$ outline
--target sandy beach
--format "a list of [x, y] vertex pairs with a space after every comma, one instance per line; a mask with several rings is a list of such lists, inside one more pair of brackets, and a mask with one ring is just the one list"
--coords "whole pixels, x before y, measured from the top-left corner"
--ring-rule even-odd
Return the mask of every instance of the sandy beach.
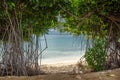
[[89, 72], [83, 73], [85, 72], [79, 73], [77, 73], [73, 70], [78, 70], [77, 65], [78, 61], [74, 62], [67, 61], [69, 62], [60, 63], [56, 63], [42, 64], [40, 67], [41, 71], [45, 72], [44, 73], [39, 75], [33, 76], [8, 76], [0, 77], [0, 80], [119, 80], [120, 78], [120, 69], [118, 68], [119, 69], [109, 70], [97, 72]]
[[59, 63], [55, 64], [57, 63], [47, 64], [41, 65], [40, 69], [44, 72], [45, 72], [44, 74], [33, 76], [8, 76], [0, 77], [0, 80], [119, 80], [120, 78], [120, 69], [109, 70], [105, 71], [96, 72], [82, 73], [75, 73], [74, 70], [76, 68], [77, 64], [75, 63], [70, 62], [68, 63]]
[[41, 65], [41, 70], [46, 73], [68, 73], [72, 72], [74, 68], [76, 65], [75, 63], [70, 63], [72, 64], [67, 63], [67, 64], [62, 63], [58, 63], [56, 64], [49, 64]]

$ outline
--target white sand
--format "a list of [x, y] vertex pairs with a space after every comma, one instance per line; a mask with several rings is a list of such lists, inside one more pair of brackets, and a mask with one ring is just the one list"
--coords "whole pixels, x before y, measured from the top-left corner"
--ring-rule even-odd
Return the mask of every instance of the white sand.
[[80, 56], [72, 56], [70, 57], [65, 57], [57, 58], [47, 59], [43, 59], [41, 64], [44, 65], [54, 65], [55, 67], [56, 64], [60, 66], [61, 65], [67, 65], [74, 64], [78, 62], [80, 58]]

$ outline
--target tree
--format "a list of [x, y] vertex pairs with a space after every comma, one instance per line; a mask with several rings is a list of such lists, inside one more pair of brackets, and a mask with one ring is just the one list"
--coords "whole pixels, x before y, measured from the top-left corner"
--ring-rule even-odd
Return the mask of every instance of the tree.
[[63, 11], [61, 11], [61, 13], [66, 20], [66, 22], [64, 26], [64, 30], [62, 31], [68, 31], [76, 35], [85, 34], [89, 37], [87, 38], [92, 38], [94, 40], [95, 38], [106, 39], [107, 41], [107, 43], [105, 47], [108, 54], [108, 59], [107, 57], [108, 63], [106, 64], [110, 66], [108, 67], [112, 67], [111, 64], [113, 64], [117, 66], [115, 67], [120, 67], [120, 48], [120, 41], [119, 43], [120, 35], [120, 17], [119, 19], [120, 11], [120, 4], [119, 0], [101, 0], [103, 1], [97, 0], [69, 0], [69, 4], [63, 5], [59, 5]]
[[[2, 65], [5, 67], [0, 69], [0, 74], [3, 75], [32, 75], [39, 74], [39, 69], [38, 58], [47, 47], [47, 45], [45, 49], [41, 50], [41, 43], [39, 41], [38, 43], [39, 39], [38, 37], [44, 35], [46, 32], [47, 34], [48, 29], [55, 25], [57, 22], [57, 20], [55, 16], [58, 15], [58, 10], [61, 8], [57, 8], [59, 7], [55, 5], [60, 2], [57, 0], [43, 0], [45, 1], [39, 0], [4, 0], [0, 2], [0, 31], [1, 49], [2, 49], [1, 54], [1, 67]], [[40, 49], [41, 51], [39, 52]]]

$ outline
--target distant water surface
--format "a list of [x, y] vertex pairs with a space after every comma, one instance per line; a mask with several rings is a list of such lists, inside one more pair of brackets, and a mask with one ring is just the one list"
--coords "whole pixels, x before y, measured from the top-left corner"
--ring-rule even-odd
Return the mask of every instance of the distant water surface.
[[[43, 54], [42, 57], [42, 64], [48, 64], [61, 63], [76, 62], [77, 62], [84, 53], [85, 51], [85, 44], [86, 40], [84, 36], [82, 35], [78, 37], [70, 35], [71, 34], [61, 34], [57, 33], [57, 34], [54, 32], [53, 31], [50, 35], [50, 33], [47, 35], [46, 35], [48, 47], [42, 54]], [[45, 47], [45, 44], [43, 36], [41, 39], [42, 43], [42, 47]]]

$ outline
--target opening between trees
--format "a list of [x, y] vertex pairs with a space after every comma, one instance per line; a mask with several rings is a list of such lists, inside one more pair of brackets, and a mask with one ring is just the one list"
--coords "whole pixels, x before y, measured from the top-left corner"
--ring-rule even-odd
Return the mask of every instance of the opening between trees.
[[[120, 1], [118, 0], [104, 0], [100, 1], [96, 0], [42, 0], [10, 0], [4, 0], [0, 2], [0, 56], [0, 74], [1, 76], [8, 75], [15, 75], [19, 76], [24, 75], [34, 75], [39, 74], [41, 73], [39, 64], [39, 59], [41, 59], [42, 52], [47, 48], [46, 38], [44, 37], [45, 38], [46, 48], [42, 49], [41, 48], [41, 44], [38, 37], [46, 34], [50, 28], [57, 28], [64, 32], [65, 31], [67, 31], [74, 35], [79, 35], [83, 34], [87, 35], [87, 40], [92, 39], [93, 43], [92, 44], [92, 48], [89, 47], [89, 42], [86, 49], [86, 53], [85, 56], [86, 60], [91, 67], [95, 70], [98, 71], [100, 70], [113, 68], [120, 67], [120, 13]], [[56, 17], [59, 14], [66, 20], [58, 22]], [[55, 27], [58, 26], [60, 27]]]

